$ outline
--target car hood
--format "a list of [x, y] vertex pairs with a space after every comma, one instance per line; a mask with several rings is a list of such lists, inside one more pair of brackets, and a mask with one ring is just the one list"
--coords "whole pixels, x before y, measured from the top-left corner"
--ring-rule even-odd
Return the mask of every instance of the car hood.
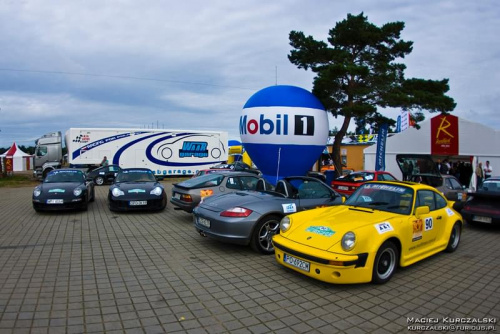
[[216, 212], [221, 212], [236, 206], [243, 207], [257, 211], [261, 203], [278, 200], [283, 201], [292, 201], [276, 194], [254, 191], [236, 191], [238, 192], [227, 193], [206, 198], [205, 198], [200, 206], [208, 210]]
[[57, 182], [55, 183], [43, 183], [39, 186], [43, 192], [60, 193], [70, 193], [76, 188], [80, 186], [84, 186], [84, 184], [80, 182]]
[[119, 182], [121, 183], [116, 183], [110, 188], [116, 187], [125, 192], [126, 193], [141, 192], [141, 190], [143, 190], [149, 193], [149, 191], [153, 190], [156, 187], [161, 185], [157, 182]]
[[292, 230], [283, 235], [288, 239], [307, 246], [322, 250], [328, 250], [341, 241], [344, 234], [350, 231], [355, 232], [360, 229], [373, 225], [374, 227], [373, 233], [377, 233], [376, 224], [389, 221], [395, 217], [400, 215], [394, 213], [350, 206], [342, 205], [338, 206], [313, 210], [291, 216], [292, 220]]

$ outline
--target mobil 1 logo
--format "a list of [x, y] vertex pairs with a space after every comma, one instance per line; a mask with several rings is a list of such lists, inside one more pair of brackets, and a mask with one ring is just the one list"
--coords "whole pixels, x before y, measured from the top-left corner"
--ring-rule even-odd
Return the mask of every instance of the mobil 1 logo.
[[294, 135], [305, 136], [313, 136], [315, 131], [314, 116], [302, 115], [295, 115], [295, 124]]

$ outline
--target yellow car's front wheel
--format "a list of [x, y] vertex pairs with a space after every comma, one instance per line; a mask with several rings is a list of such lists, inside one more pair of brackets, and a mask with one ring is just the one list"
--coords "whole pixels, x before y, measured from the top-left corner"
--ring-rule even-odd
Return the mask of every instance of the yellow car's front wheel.
[[398, 249], [394, 243], [390, 241], [386, 241], [379, 249], [376, 255], [373, 266], [372, 282], [377, 284], [381, 284], [385, 283], [390, 280], [396, 269], [399, 259], [399, 253]]

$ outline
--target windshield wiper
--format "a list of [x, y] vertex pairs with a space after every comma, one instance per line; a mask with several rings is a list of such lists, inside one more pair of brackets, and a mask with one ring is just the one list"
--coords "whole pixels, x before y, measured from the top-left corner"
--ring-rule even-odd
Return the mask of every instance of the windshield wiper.
[[389, 204], [388, 202], [378, 201], [374, 202], [369, 202], [368, 205], [370, 206], [385, 205]]

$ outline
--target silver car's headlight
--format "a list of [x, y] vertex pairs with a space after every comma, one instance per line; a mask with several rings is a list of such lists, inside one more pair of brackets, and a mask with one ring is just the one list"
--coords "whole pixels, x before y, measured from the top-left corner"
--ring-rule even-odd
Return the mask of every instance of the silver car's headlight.
[[343, 237], [342, 238], [341, 245], [343, 250], [345, 251], [349, 251], [353, 249], [356, 243], [356, 236], [354, 232], [348, 231], [350, 232], [345, 233]]
[[34, 197], [38, 197], [41, 193], [41, 189], [37, 187], [37, 188], [34, 189], [33, 193]]
[[79, 196], [81, 195], [83, 190], [81, 189], [83, 188], [75, 188], [73, 191], [74, 196]]
[[158, 186], [159, 187], [155, 187], [152, 191], [151, 189], [150, 194], [154, 195], [159, 196], [163, 193], [163, 189], [162, 188]]
[[289, 230], [291, 226], [291, 221], [289, 217], [287, 216], [284, 216], [280, 222], [280, 229], [282, 233], [283, 233]]
[[125, 195], [125, 193], [119, 189], [117, 188], [113, 188], [112, 190], [112, 194], [114, 197], [118, 197], [124, 195]]

